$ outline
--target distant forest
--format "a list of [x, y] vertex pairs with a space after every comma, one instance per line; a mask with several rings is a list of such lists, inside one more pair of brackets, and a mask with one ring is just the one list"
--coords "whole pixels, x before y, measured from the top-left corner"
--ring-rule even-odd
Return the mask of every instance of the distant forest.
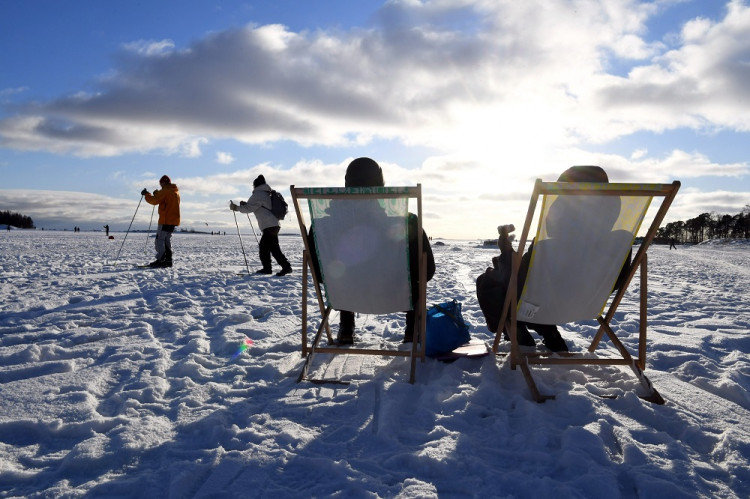
[[657, 230], [657, 238], [675, 240], [682, 243], [698, 243], [712, 239], [728, 238], [745, 239], [750, 238], [750, 205], [746, 205], [740, 213], [735, 215], [720, 215], [716, 213], [704, 213], [691, 220], [672, 222]]
[[0, 226], [5, 226], [9, 225], [20, 228], [29, 229], [34, 229], [35, 227], [32, 219], [29, 217], [21, 214], [8, 211], [0, 211]]

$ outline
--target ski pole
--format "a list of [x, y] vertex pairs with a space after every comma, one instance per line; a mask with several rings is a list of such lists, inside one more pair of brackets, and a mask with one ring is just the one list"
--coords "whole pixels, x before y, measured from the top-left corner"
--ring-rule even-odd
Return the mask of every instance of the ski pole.
[[155, 204], [152, 209], [151, 219], [150, 220], [148, 229], [145, 242], [144, 245], [144, 255], [146, 254], [148, 241], [150, 234], [151, 227], [156, 206]]
[[256, 232], [255, 232], [253, 224], [249, 216], [249, 213], [246, 213], [247, 217], [256, 240], [256, 242], [258, 245], [259, 247], [259, 243], [258, 238]]
[[248, 274], [250, 274], [249, 264], [248, 263], [240, 231], [236, 216], [236, 212], [232, 209], [234, 217], [238, 235], [240, 242], [241, 247]]
[[132, 218], [129, 226], [123, 239], [123, 241], [119, 250], [118, 251], [115, 261], [113, 263], [113, 267], [117, 262], [119, 258], [121, 252], [124, 246], [126, 238], [129, 233], [131, 227], [140, 205], [144, 197], [143, 195], [142, 195], [139, 201], [134, 214]]

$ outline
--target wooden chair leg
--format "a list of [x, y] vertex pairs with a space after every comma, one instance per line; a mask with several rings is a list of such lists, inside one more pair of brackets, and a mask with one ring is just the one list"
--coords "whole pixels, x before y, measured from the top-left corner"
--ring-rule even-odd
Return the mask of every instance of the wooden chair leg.
[[324, 314], [320, 325], [318, 329], [312, 345], [308, 354], [306, 360], [298, 378], [297, 383], [301, 382], [303, 380], [307, 377], [308, 370], [310, 365], [317, 346], [323, 331], [325, 328], [329, 318], [331, 311], [331, 307], [327, 307]]
[[630, 366], [643, 387], [647, 390], [647, 394], [644, 396], [640, 396], [640, 398], [659, 405], [665, 404], [665, 401], [640, 368], [637, 361], [633, 361]]
[[521, 362], [519, 365], [529, 388], [535, 401], [539, 403], [543, 403], [547, 400], [555, 399], [555, 395], [544, 395], [540, 393], [532, 376], [528, 364], [525, 362]]
[[647, 325], [647, 254], [644, 254], [640, 267], [640, 302], [639, 347], [638, 360], [640, 369], [645, 371], [646, 365], [646, 347]]
[[416, 337], [411, 341], [413, 342], [411, 355], [410, 358], [410, 369], [409, 384], [413, 384], [415, 380], [416, 368], [416, 363], [418, 355], [417, 352], [417, 348], [416, 344], [418, 339]]
[[307, 250], [303, 251], [302, 274], [302, 328], [301, 335], [302, 347], [301, 351], [303, 357], [307, 355], [307, 306], [308, 302], [307, 289], [307, 284], [308, 276], [307, 271], [308, 259]]

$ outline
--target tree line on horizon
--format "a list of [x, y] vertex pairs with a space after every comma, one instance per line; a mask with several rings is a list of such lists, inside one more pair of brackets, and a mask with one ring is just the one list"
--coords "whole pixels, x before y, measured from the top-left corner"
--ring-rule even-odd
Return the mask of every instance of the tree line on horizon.
[[7, 211], [0, 211], [0, 226], [4, 225], [6, 226], [10, 225], [18, 228], [29, 229], [35, 229], [34, 223], [31, 217], [23, 215], [18, 213]]
[[735, 215], [712, 213], [704, 213], [692, 219], [681, 221], [671, 222], [658, 229], [656, 237], [660, 239], [674, 240], [681, 243], [700, 243], [707, 240], [716, 239], [745, 239], [750, 238], [750, 205], [746, 205], [742, 211]]

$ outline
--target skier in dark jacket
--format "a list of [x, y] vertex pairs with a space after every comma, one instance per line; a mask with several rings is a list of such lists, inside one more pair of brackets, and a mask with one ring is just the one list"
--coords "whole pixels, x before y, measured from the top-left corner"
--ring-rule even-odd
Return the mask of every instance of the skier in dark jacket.
[[[345, 177], [345, 187], [381, 187], [385, 185], [381, 168], [375, 161], [369, 158], [363, 157], [354, 160], [348, 165]], [[410, 272], [411, 276], [411, 293], [415, 300], [418, 295], [419, 289], [418, 242], [418, 217], [409, 212], [408, 227]], [[354, 340], [355, 317], [353, 312], [341, 310], [340, 315], [340, 325], [337, 339], [339, 344], [353, 344]], [[428, 282], [435, 274], [435, 263], [429, 240], [423, 229], [422, 234], [422, 246], [426, 253], [427, 263], [426, 278]], [[406, 312], [406, 325], [403, 343], [413, 342], [416, 317], [413, 309]], [[314, 234], [312, 227], [307, 235], [312, 255], [316, 255]], [[318, 260], [313, 257], [312, 262], [315, 273], [320, 281], [321, 277]]]

